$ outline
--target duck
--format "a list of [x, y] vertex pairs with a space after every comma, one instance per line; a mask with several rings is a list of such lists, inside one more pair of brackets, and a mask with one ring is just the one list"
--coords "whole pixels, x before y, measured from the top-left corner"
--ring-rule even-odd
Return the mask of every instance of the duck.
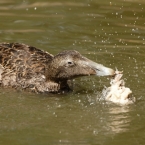
[[113, 69], [106, 67], [87, 58], [79, 53], [78, 51], [74, 50], [65, 50], [61, 52], [56, 55], [53, 55], [46, 51], [39, 49], [38, 48], [21, 43], [0, 43], [0, 86], [6, 88], [10, 87], [11, 88], [27, 90], [38, 93], [51, 93], [66, 92], [70, 90], [71, 90], [68, 84], [68, 81], [77, 78], [77, 77], [94, 75], [99, 76], [113, 76], [115, 72]]

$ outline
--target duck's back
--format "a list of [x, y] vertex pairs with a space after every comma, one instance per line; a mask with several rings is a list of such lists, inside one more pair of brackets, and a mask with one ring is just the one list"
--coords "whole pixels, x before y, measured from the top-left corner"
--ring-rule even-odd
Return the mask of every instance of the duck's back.
[[23, 44], [15, 43], [4, 43], [0, 44], [0, 65], [1, 63], [0, 70], [0, 79], [3, 86], [16, 86], [20, 81], [25, 80], [31, 80], [32, 82], [32, 79], [38, 76], [44, 76], [46, 67], [47, 64], [52, 60], [53, 56], [53, 55], [50, 54], [34, 47]]

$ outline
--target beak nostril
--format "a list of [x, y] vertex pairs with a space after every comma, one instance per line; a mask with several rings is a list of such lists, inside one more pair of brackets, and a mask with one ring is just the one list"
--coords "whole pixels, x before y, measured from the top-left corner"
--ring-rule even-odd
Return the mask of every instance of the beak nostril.
[[97, 69], [95, 70], [99, 71], [101, 70]]

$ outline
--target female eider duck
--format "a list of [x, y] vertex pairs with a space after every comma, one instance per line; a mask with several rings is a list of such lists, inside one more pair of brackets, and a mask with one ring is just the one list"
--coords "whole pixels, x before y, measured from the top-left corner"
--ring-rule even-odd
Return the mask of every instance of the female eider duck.
[[23, 44], [15, 43], [4, 43], [0, 44], [0, 82], [1, 86], [5, 87], [9, 87], [26, 89], [30, 89], [31, 91], [38, 92], [58, 92], [62, 91], [69, 90], [69, 85], [68, 87], [67, 81], [75, 78], [79, 76], [96, 75], [101, 76], [105, 76], [114, 75], [115, 71], [111, 69], [103, 66], [92, 61], [83, 56], [78, 52], [74, 50], [64, 51], [54, 56], [53, 55], [41, 50], [34, 47]]

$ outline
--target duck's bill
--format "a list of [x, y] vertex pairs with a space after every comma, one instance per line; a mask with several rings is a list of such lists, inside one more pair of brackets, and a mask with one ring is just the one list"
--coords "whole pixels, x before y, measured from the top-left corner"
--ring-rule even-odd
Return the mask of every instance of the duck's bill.
[[[112, 69], [99, 64], [98, 65], [98, 66], [96, 70], [96, 75], [99, 76], [114, 76], [115, 75], [115, 71]], [[100, 65], [100, 66], [99, 67], [99, 65]]]
[[93, 71], [94, 69], [94, 75], [101, 76], [114, 76], [115, 74], [115, 70], [112, 69], [104, 66], [100, 64], [94, 62], [90, 60], [86, 63], [89, 63], [87, 64]]

